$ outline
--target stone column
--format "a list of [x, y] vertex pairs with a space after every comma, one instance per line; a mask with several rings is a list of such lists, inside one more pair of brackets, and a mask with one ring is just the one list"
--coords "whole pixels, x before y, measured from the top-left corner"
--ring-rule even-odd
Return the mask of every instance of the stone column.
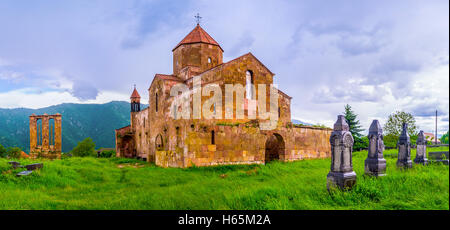
[[30, 139], [30, 153], [34, 152], [36, 151], [37, 143], [37, 120], [35, 116], [35, 114], [34, 114], [29, 117]]
[[60, 114], [58, 113], [57, 113], [54, 119], [55, 122], [53, 123], [55, 124], [54, 131], [54, 149], [57, 153], [61, 153], [62, 149], [62, 127], [61, 122], [62, 118]]
[[380, 124], [378, 120], [373, 120], [373, 121], [369, 129], [369, 133], [368, 137], [369, 141], [368, 156], [365, 162], [365, 173], [369, 175], [376, 176], [385, 176], [386, 166], [386, 161], [383, 156], [383, 152], [384, 146], [382, 129]]
[[428, 160], [426, 156], [426, 139], [424, 135], [424, 132], [421, 130], [419, 133], [416, 143], [416, 157], [413, 161], [417, 164], [421, 164], [426, 165], [428, 164]]
[[340, 189], [351, 189], [356, 183], [356, 174], [353, 170], [352, 163], [352, 149], [354, 141], [352, 136], [349, 130], [349, 126], [345, 120], [344, 115], [339, 115], [337, 121], [334, 125], [334, 129], [330, 136], [331, 152], [331, 169], [327, 176], [327, 189], [330, 190], [330, 187], [337, 187]]
[[408, 130], [407, 123], [403, 123], [402, 133], [401, 134], [399, 138], [398, 145], [398, 156], [397, 167], [402, 168], [412, 168], [411, 153], [410, 141], [410, 137], [408, 133]]
[[49, 118], [47, 114], [44, 114], [44, 116], [42, 119], [42, 150], [45, 152], [49, 151]]

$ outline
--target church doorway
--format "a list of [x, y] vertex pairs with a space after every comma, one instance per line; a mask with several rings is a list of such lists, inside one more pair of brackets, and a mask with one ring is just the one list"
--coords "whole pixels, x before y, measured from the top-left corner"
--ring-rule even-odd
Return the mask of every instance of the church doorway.
[[276, 133], [274, 133], [267, 138], [265, 145], [265, 163], [267, 163], [274, 160], [278, 160], [280, 159], [280, 155], [284, 154], [285, 148], [285, 144], [282, 136]]
[[124, 137], [122, 141], [121, 152], [122, 152], [122, 156], [128, 158], [134, 158], [136, 154], [135, 154], [133, 145], [133, 141], [132, 137], [127, 135], [127, 136]]

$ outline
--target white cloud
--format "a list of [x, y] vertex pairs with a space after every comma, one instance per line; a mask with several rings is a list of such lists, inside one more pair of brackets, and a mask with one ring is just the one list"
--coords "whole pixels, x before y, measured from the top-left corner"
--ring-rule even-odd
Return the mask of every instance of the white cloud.
[[[17, 1], [1, 1], [0, 6], [0, 26], [8, 36], [0, 36], [0, 75], [3, 79], [16, 77], [12, 88], [0, 87], [0, 107], [36, 107], [67, 102], [99, 102], [119, 99], [128, 100], [133, 84], [137, 84], [138, 90], [144, 100], [148, 100], [147, 89], [155, 73], [172, 73], [172, 49], [195, 25], [193, 16], [198, 12], [203, 16], [202, 26], [225, 49], [224, 62], [250, 51], [276, 74], [275, 81], [281, 90], [292, 96], [292, 117], [311, 123], [321, 123], [330, 126], [343, 111], [346, 103], [350, 104], [358, 115], [364, 128], [368, 128], [373, 118], [383, 122], [389, 114], [397, 110], [415, 112], [419, 115], [427, 115], [435, 108], [447, 112], [442, 117], [448, 116], [449, 14], [448, 1], [330, 1], [325, 4], [315, 1], [258, 1], [258, 5], [253, 1], [187, 1], [182, 4], [158, 1], [96, 1], [55, 3], [41, 2], [25, 7]], [[419, 126], [431, 132], [433, 128], [427, 117], [418, 117]], [[25, 92], [28, 87], [43, 93]]]
[[105, 103], [112, 101], [129, 101], [129, 95], [108, 91], [100, 92], [96, 99], [86, 100], [81, 100], [75, 97], [70, 93], [66, 91], [48, 91], [44, 92], [37, 88], [22, 88], [24, 89], [15, 90], [3, 93], [0, 93], [0, 108], [31, 108], [35, 109], [63, 103], [86, 103], [90, 104]]

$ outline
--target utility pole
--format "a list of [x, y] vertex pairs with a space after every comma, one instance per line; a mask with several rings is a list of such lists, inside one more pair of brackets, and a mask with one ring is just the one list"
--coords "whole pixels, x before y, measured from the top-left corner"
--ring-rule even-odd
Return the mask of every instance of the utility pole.
[[438, 139], [437, 134], [437, 111], [436, 109], [435, 122], [435, 145], [437, 145], [437, 137]]

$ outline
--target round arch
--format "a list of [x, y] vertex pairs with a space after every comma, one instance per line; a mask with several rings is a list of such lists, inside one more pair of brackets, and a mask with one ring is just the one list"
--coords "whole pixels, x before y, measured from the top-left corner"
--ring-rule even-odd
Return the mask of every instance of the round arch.
[[280, 134], [276, 133], [274, 133], [267, 137], [265, 145], [265, 163], [267, 163], [274, 160], [279, 160], [281, 155], [284, 155], [285, 149], [285, 143], [283, 138]]

